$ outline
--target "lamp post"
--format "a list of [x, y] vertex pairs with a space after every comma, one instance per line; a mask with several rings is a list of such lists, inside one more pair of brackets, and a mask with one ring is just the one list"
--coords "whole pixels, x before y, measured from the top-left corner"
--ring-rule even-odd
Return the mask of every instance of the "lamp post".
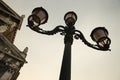
[[71, 46], [73, 42], [74, 38], [77, 39], [81, 39], [83, 43], [87, 45], [87, 46], [97, 50], [106, 51], [110, 50], [109, 47], [111, 43], [111, 41], [109, 37], [108, 36], [108, 32], [106, 28], [104, 27], [98, 27], [93, 30], [90, 36], [91, 36], [92, 40], [96, 42], [97, 43], [96, 45], [92, 44], [86, 40], [84, 36], [81, 31], [77, 30], [76, 30], [74, 25], [77, 20], [77, 16], [75, 12], [71, 11], [69, 11], [69, 12], [65, 14], [64, 18], [66, 25], [67, 26], [63, 26], [61, 25], [57, 26], [52, 30], [48, 31], [44, 30], [41, 28], [39, 26], [46, 23], [48, 19], [48, 15], [47, 11], [43, 8], [42, 7], [38, 7], [34, 9], [33, 9], [32, 13], [28, 18], [28, 24], [27, 26], [32, 30], [38, 33], [49, 35], [53, 35], [59, 32], [62, 34], [60, 35], [64, 35], [64, 43], [65, 45], [63, 59], [61, 69], [59, 80], [71, 80]]

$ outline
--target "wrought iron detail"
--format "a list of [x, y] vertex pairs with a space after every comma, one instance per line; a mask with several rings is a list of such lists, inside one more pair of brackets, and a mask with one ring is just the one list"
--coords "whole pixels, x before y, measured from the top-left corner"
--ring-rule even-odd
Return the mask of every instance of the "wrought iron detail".
[[74, 26], [64, 26], [60, 25], [55, 27], [53, 30], [49, 31], [43, 30], [43, 29], [38, 27], [34, 27], [27, 25], [29, 28], [38, 33], [49, 35], [53, 35], [59, 32], [60, 32], [60, 34], [65, 36], [64, 41], [65, 44], [68, 40], [70, 43], [70, 40], [72, 45], [73, 39], [73, 35], [75, 39], [81, 39], [83, 43], [87, 45], [87, 46], [97, 50], [105, 51], [109, 51], [107, 50], [112, 51], [109, 49], [99, 48], [97, 44], [92, 44], [86, 40], [82, 32], [78, 30], [76, 30]]

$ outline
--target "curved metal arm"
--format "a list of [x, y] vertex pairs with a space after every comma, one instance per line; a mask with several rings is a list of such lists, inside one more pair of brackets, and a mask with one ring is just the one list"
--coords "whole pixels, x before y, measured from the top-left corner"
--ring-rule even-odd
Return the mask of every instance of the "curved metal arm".
[[96, 49], [96, 50], [107, 51], [109, 50], [110, 52], [110, 49], [107, 50], [101, 49], [96, 45], [92, 44], [86, 40], [82, 32], [78, 30], [75, 30], [75, 38], [78, 39], [80, 38], [82, 41], [83, 42], [85, 42], [83, 43], [90, 47]]
[[40, 28], [38, 27], [34, 27], [30, 26], [28, 27], [36, 32], [43, 34], [49, 35], [53, 35], [59, 32], [63, 32], [65, 28], [65, 27], [61, 25], [59, 26], [58, 26], [52, 30], [51, 31], [47, 31]]

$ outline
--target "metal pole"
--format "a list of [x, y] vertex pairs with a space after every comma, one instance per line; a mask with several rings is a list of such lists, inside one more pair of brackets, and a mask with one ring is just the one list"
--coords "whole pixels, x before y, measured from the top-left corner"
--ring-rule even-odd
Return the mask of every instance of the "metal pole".
[[74, 27], [70, 27], [72, 28], [67, 28], [66, 30], [66, 34], [64, 40], [65, 45], [63, 59], [61, 69], [60, 76], [59, 80], [71, 80], [71, 46], [73, 42], [73, 37]]
[[61, 69], [60, 78], [59, 80], [71, 80], [71, 45], [72, 44], [69, 43], [65, 44], [65, 46], [63, 58]]

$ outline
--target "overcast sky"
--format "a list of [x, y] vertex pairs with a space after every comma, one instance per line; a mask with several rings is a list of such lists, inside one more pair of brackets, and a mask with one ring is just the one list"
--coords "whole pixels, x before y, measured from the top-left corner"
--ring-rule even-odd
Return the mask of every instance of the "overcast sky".
[[20, 15], [25, 15], [25, 17], [20, 31], [18, 31], [16, 37], [15, 41], [15, 45], [22, 51], [26, 46], [29, 47], [29, 51], [28, 51], [26, 60], [29, 62], [23, 66], [20, 72], [20, 74], [17, 80], [59, 80], [59, 76], [61, 65], [64, 48], [64, 36], [59, 35], [59, 33], [53, 36], [50, 36], [39, 34], [31, 30], [27, 27], [26, 28], [27, 22], [27, 18], [35, 7], [41, 7], [41, 6], [47, 10], [49, 14], [49, 18], [47, 23], [45, 25], [39, 26], [46, 30], [51, 30], [57, 26], [58, 25], [65, 25], [63, 18], [64, 18], [64, 14], [69, 11], [73, 11], [77, 13], [78, 19], [75, 25], [76, 29], [82, 31], [87, 40], [92, 43], [95, 44], [91, 39], [90, 36], [91, 31], [96, 27], [105, 26], [106, 28], [109, 32], [109, 36], [112, 40], [111, 47], [112, 52], [108, 51], [98, 51], [88, 47], [87, 46], [83, 44], [81, 40], [74, 40], [74, 42], [72, 46], [72, 80], [120, 80], [120, 46], [119, 48], [120, 42], [119, 44], [120, 38], [120, 0], [4, 0], [10, 7]]

